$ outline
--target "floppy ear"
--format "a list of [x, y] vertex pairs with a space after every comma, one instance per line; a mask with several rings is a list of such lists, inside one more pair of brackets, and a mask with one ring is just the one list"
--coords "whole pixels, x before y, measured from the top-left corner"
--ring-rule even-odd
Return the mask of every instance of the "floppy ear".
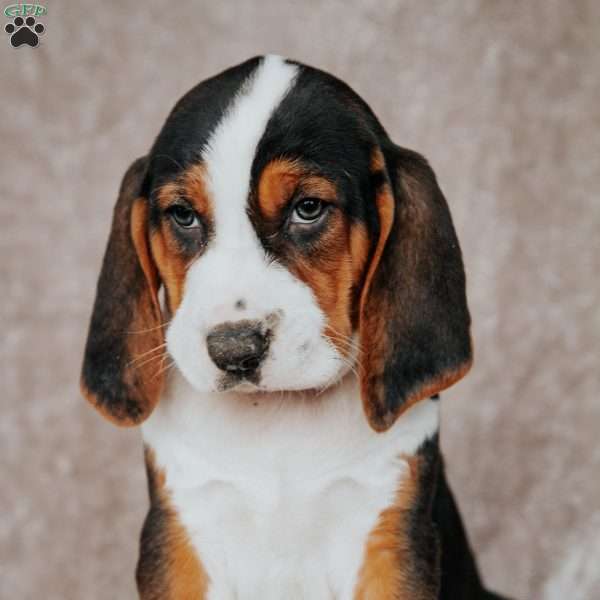
[[106, 418], [119, 425], [136, 425], [148, 417], [157, 402], [162, 386], [162, 377], [158, 374], [164, 354], [160, 307], [157, 296], [159, 284], [157, 272], [149, 250], [148, 237], [148, 201], [140, 195], [147, 166], [146, 157], [137, 160], [131, 165], [124, 176], [114, 212], [111, 231], [99, 279], [84, 356], [81, 380], [82, 393]]
[[385, 151], [385, 167], [383, 157], [378, 162], [382, 170], [378, 177], [382, 182], [375, 196], [379, 223], [379, 238], [368, 269], [360, 298], [359, 321], [361, 390], [365, 412], [372, 427], [379, 432], [388, 429], [401, 413], [422, 398], [431, 396], [448, 387], [465, 375], [471, 363], [470, 319], [466, 301], [465, 278], [461, 254], [448, 207], [431, 168], [421, 156], [413, 152], [395, 146]]

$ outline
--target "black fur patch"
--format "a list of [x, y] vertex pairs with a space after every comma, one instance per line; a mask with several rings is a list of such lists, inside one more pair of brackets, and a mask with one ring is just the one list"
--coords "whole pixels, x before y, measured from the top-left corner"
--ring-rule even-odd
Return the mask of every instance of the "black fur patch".
[[419, 496], [411, 515], [411, 538], [414, 542], [413, 554], [417, 563], [422, 565], [423, 573], [439, 578], [439, 587], [438, 600], [502, 600], [501, 597], [485, 590], [457, 507], [446, 479], [443, 457], [440, 452], [438, 436], [436, 435], [424, 443], [417, 453], [421, 458], [421, 467], [419, 475]]

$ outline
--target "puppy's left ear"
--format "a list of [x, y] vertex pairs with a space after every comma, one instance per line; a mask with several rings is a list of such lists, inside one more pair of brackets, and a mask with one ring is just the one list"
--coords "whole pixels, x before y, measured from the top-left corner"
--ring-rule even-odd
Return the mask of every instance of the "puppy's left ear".
[[164, 355], [164, 341], [161, 311], [157, 295], [159, 286], [158, 274], [149, 248], [148, 233], [148, 199], [142, 196], [142, 188], [147, 168], [147, 158], [135, 160], [124, 175], [118, 199], [114, 209], [112, 227], [98, 283], [85, 351], [81, 379], [82, 393], [104, 416], [117, 425], [136, 425], [149, 416], [157, 401], [162, 387], [161, 360]]
[[448, 207], [431, 168], [421, 156], [408, 150], [394, 146], [378, 153], [374, 165], [379, 186], [376, 194], [379, 234], [361, 293], [359, 319], [361, 391], [366, 415], [372, 427], [383, 432], [393, 424], [399, 415], [420, 399], [431, 396], [450, 386], [465, 375], [471, 364], [470, 318], [466, 302], [465, 277], [461, 254]]

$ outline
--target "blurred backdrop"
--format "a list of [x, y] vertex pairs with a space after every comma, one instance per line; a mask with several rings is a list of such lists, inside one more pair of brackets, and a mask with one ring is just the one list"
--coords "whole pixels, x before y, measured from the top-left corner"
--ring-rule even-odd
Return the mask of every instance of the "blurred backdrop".
[[415, 2], [387, 0], [215, 1], [74, 2], [46, 0], [45, 32], [39, 48], [12, 48], [5, 33], [0, 45], [2, 175], [0, 179], [1, 382], [0, 449], [0, 597], [44, 600], [133, 598], [138, 536], [147, 504], [139, 431], [118, 429], [102, 420], [80, 397], [77, 385], [85, 333], [116, 191], [125, 168], [148, 149], [173, 103], [196, 82], [255, 54], [274, 52], [318, 66], [346, 80], [368, 101], [396, 142], [428, 156], [450, 203], [465, 258], [477, 356], [471, 375], [443, 396], [443, 439], [451, 481], [488, 585], [523, 599], [588, 600], [600, 597], [600, 378], [598, 364], [600, 329], [600, 2], [571, 0], [470, 0]]

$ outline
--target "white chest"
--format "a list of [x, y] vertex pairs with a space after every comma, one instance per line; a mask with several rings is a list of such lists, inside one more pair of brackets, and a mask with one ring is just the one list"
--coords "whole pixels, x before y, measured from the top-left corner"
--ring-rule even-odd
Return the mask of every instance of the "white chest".
[[437, 404], [424, 400], [409, 411], [390, 431], [379, 435], [370, 430], [364, 418], [355, 383], [351, 378], [314, 400], [295, 396], [278, 398], [230, 394], [198, 395], [176, 374], [153, 416], [142, 426], [145, 442], [154, 450], [158, 467], [163, 468], [172, 502], [210, 579], [209, 600], [327, 599], [351, 599], [363, 558], [365, 541], [383, 509], [391, 505], [408, 469], [400, 454], [413, 452], [438, 429]]

